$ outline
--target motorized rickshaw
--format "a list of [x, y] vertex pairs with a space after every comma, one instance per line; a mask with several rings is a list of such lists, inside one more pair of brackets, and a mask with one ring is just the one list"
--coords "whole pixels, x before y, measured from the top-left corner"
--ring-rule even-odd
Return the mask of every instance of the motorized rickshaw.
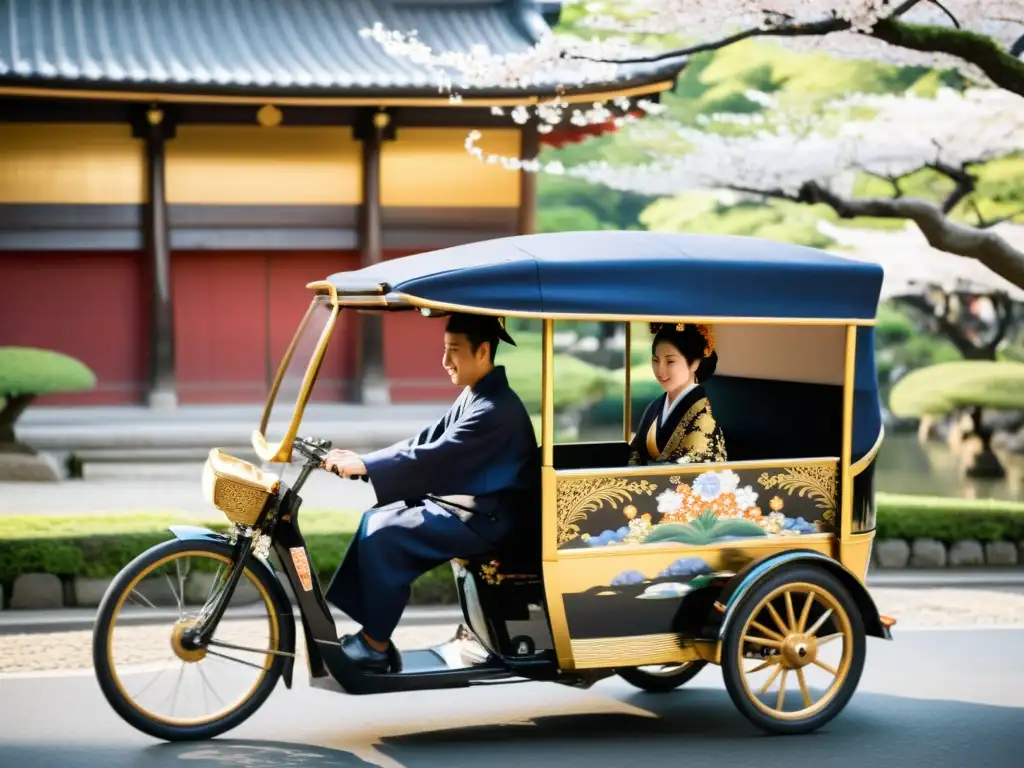
[[[262, 461], [297, 468], [295, 481], [213, 449], [202, 474], [205, 497], [234, 524], [230, 535], [193, 527], [171, 527], [173, 538], [137, 557], [114, 579], [99, 608], [94, 635], [95, 672], [110, 704], [128, 723], [166, 741], [209, 738], [239, 725], [261, 705], [281, 678], [290, 689], [297, 655], [297, 623], [301, 625], [311, 686], [356, 695], [542, 680], [585, 687], [614, 674], [645, 690], [666, 692], [683, 685], [709, 663], [720, 665], [731, 700], [750, 721], [770, 733], [805, 733], [819, 728], [842, 711], [860, 681], [868, 636], [889, 639], [893, 620], [880, 615], [865, 585], [875, 525], [873, 466], [883, 433], [875, 369], [873, 328], [882, 279], [881, 267], [812, 249], [752, 238], [634, 232], [584, 232], [508, 237], [399, 258], [311, 283], [312, 301], [279, 369], [251, 444]], [[536, 320], [541, 329], [540, 508], [540, 539], [532, 555], [507, 551], [451, 562], [465, 623], [451, 643], [404, 653], [399, 673], [368, 673], [355, 668], [339, 650], [338, 635], [300, 529], [302, 487], [340, 436], [300, 437], [299, 430], [329, 343], [344, 313], [418, 312], [426, 318], [457, 312]], [[700, 322], [715, 327], [719, 371], [705, 386], [729, 445], [727, 463], [628, 465], [628, 446], [634, 423], [627, 363], [621, 437], [603, 441], [555, 443], [556, 329], [573, 319], [611, 323]], [[152, 604], [139, 590], [160, 567], [174, 566], [166, 579], [178, 600], [178, 617], [155, 636], [181, 662], [176, 679], [202, 678], [204, 701], [217, 694], [202, 667], [207, 658], [228, 658], [255, 672], [255, 681], [231, 702], [217, 697], [212, 714], [181, 716], [144, 707], [114, 663], [113, 627], [127, 600]], [[267, 641], [258, 647], [232, 641], [224, 608], [236, 590], [245, 585], [258, 596], [246, 615], [265, 614]], [[204, 557], [219, 567], [194, 611], [187, 605], [181, 561]], [[483, 651], [475, 656], [451, 651], [468, 636]], [[298, 623], [282, 581], [287, 581], [300, 609]], [[271, 435], [272, 414], [283, 415], [283, 431]], [[295, 398], [283, 397], [286, 381], [298, 384]], [[656, 536], [670, 522], [675, 533]]]

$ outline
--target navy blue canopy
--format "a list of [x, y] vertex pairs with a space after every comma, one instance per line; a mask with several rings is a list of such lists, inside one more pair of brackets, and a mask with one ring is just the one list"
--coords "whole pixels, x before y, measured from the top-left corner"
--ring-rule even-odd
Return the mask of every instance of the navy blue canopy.
[[591, 231], [528, 235], [483, 241], [391, 260], [359, 270], [334, 274], [329, 277], [340, 295], [401, 293], [431, 302], [513, 314], [521, 313], [646, 316], [684, 316], [874, 320], [883, 277], [881, 266], [795, 245], [751, 237], [623, 231]]

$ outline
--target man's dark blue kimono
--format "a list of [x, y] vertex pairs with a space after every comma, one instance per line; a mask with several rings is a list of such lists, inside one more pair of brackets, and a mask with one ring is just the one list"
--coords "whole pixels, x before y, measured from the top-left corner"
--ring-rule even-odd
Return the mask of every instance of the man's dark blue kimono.
[[456, 557], [470, 557], [489, 553], [541, 514], [533, 494], [539, 482], [539, 452], [532, 423], [524, 405], [508, 383], [504, 367], [496, 366], [471, 388], [465, 389], [444, 418], [412, 439], [361, 457], [376, 491], [378, 506], [364, 513], [359, 529], [325, 595], [329, 601], [361, 625], [370, 637], [383, 640], [391, 637], [408, 602], [411, 582], [424, 573]]

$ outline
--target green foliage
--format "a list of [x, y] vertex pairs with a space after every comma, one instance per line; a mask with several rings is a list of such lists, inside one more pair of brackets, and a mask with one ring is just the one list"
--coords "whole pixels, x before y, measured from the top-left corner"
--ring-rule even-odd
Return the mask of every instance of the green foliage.
[[549, 232], [612, 229], [640, 229], [640, 215], [654, 198], [630, 193], [620, 192], [604, 186], [594, 185], [578, 179], [545, 175], [538, 187], [538, 232]]
[[887, 494], [879, 493], [876, 498], [877, 508], [876, 539], [901, 538], [905, 539], [930, 538], [949, 543], [959, 540], [1000, 541], [1024, 542], [1024, 503], [1010, 502], [993, 499], [973, 499]]
[[41, 349], [18, 347], [0, 347], [0, 396], [36, 395], [87, 390], [95, 386], [96, 380], [95, 374], [82, 362], [61, 353]]
[[879, 307], [876, 317], [875, 337], [876, 343], [876, 348], [907, 342], [915, 332], [915, 327], [908, 315], [897, 307], [888, 303], [883, 303]]
[[[10, 586], [19, 574], [35, 572], [50, 573], [67, 578], [77, 576], [97, 578], [112, 578], [130, 561], [148, 549], [172, 538], [167, 528], [171, 524], [200, 526], [224, 533], [229, 528], [227, 521], [212, 521], [167, 513], [149, 513], [130, 515], [47, 516], [13, 516], [0, 518], [0, 584]], [[304, 511], [300, 520], [313, 565], [322, 584], [326, 585], [341, 561], [359, 521], [359, 513], [331, 511]], [[450, 566], [445, 564], [420, 577], [413, 585], [412, 603], [456, 602]]]
[[738, 203], [729, 202], [728, 198], [712, 192], [688, 192], [675, 197], [661, 198], [650, 205], [641, 215], [641, 221], [650, 231], [677, 232], [693, 232], [762, 237], [814, 247], [824, 248], [835, 244], [832, 239], [817, 230], [820, 220], [833, 220], [838, 217], [828, 206], [806, 206], [782, 200], [770, 200], [763, 204], [746, 201]]
[[902, 417], [918, 417], [926, 415], [945, 415], [959, 408], [975, 406], [1009, 410], [1024, 410], [1024, 364], [1004, 362], [962, 360], [928, 366], [911, 372], [895, 384], [890, 395], [890, 408], [895, 415]]
[[669, 523], [655, 527], [647, 537], [644, 543], [678, 543], [698, 546], [710, 544], [719, 539], [734, 536], [752, 537], [768, 535], [761, 527], [752, 521], [735, 519], [719, 519], [712, 510], [705, 510], [694, 520], [685, 524]]

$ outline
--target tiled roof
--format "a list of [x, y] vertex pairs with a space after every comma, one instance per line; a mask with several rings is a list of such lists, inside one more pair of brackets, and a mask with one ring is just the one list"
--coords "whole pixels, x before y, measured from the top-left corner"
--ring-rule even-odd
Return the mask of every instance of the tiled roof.
[[[483, 43], [495, 54], [526, 50], [546, 31], [558, 5], [537, 0], [177, 0], [0, 0], [0, 84], [58, 88], [157, 92], [307, 96], [439, 96], [433, 75], [407, 60], [387, 55], [377, 43], [361, 36], [359, 31], [381, 21], [387, 28], [418, 33], [418, 38], [436, 51], [464, 51]], [[678, 62], [620, 67], [620, 77], [609, 83], [591, 83], [573, 90], [592, 91], [650, 83], [674, 77], [682, 65]], [[508, 90], [487, 88], [463, 91], [476, 96], [510, 94]], [[558, 72], [532, 90], [542, 92], [557, 85]]]

